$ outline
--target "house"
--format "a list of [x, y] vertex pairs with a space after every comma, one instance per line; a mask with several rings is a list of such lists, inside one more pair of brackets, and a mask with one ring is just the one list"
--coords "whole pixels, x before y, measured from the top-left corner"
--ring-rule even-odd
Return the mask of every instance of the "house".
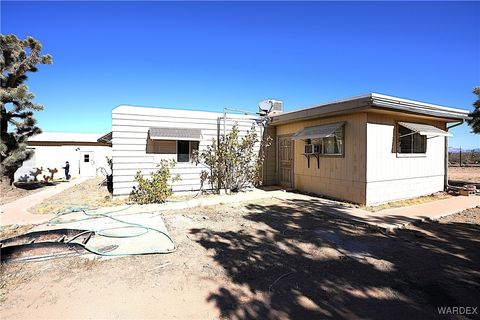
[[[17, 170], [15, 174], [15, 181], [44, 180], [44, 176], [51, 176], [49, 169], [58, 171], [54, 174], [54, 178], [63, 178], [65, 162], [69, 160], [70, 168], [70, 175], [73, 177], [92, 177], [110, 172], [110, 167], [107, 162], [107, 157], [111, 157], [111, 134], [85, 133], [55, 132], [44, 132], [29, 139], [27, 143], [29, 149], [34, 150], [33, 157], [23, 163], [22, 167]], [[44, 169], [40, 172], [36, 169]]]
[[373, 93], [331, 102], [272, 116], [267, 132], [277, 140], [276, 150], [270, 150], [268, 165], [276, 162], [276, 171], [270, 174], [270, 179], [283, 186], [308, 193], [317, 194], [361, 204], [372, 205], [429, 194], [443, 190], [447, 184], [447, 137], [451, 135], [448, 130], [468, 119], [468, 111]]
[[[366, 205], [377, 204], [429, 194], [443, 190], [447, 184], [447, 140], [449, 128], [461, 124], [468, 116], [468, 111], [373, 93], [331, 102], [284, 113], [281, 106], [268, 114], [268, 127], [257, 126], [260, 135], [270, 135], [274, 142], [266, 151], [263, 173], [264, 185], [280, 185], [286, 188]], [[190, 163], [192, 151], [205, 148], [212, 140], [229, 131], [234, 123], [238, 123], [242, 133], [261, 120], [261, 116], [127, 106], [119, 106], [112, 111], [112, 134], [114, 195], [128, 195], [135, 184], [134, 175], [139, 170], [148, 177], [161, 159], [174, 159], [178, 163], [171, 173], [180, 174], [182, 181], [173, 184], [173, 191], [194, 191], [200, 189], [200, 172], [206, 168]], [[266, 110], [262, 107], [259, 114]]]
[[[171, 171], [172, 176], [178, 174], [182, 179], [172, 184], [173, 192], [189, 192], [199, 190], [201, 186], [200, 175], [202, 170], [207, 168], [190, 162], [193, 151], [205, 148], [212, 143], [212, 138], [217, 138], [222, 134], [230, 132], [234, 124], [238, 125], [240, 136], [245, 135], [259, 119], [257, 115], [251, 115], [159, 108], [122, 105], [112, 110], [112, 142], [113, 176], [113, 196], [129, 195], [136, 184], [134, 178], [138, 170], [148, 179], [151, 173], [157, 169], [157, 164], [162, 160], [176, 160], [176, 165]], [[256, 126], [259, 135], [263, 133], [261, 126]]]

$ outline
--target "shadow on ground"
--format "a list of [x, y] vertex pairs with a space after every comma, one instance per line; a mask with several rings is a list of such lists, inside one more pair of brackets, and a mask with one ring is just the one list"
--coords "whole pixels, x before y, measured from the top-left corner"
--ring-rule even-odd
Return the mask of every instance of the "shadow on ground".
[[15, 183], [15, 187], [26, 190], [34, 190], [49, 186], [54, 186], [64, 181], [45, 182], [41, 181], [42, 182], [17, 182]]
[[[298, 200], [294, 202], [260, 205], [249, 205], [245, 219], [255, 223], [256, 228], [245, 228], [237, 232], [196, 229], [190, 230], [196, 240], [213, 255], [214, 259], [225, 269], [230, 285], [210, 294], [209, 300], [214, 302], [226, 319], [264, 319], [279, 318], [310, 319], [314, 318], [327, 319], [347, 318], [352, 319], [412, 319], [449, 318], [438, 315], [437, 306], [477, 306], [480, 293], [480, 273], [479, 226], [474, 224], [452, 223], [444, 224], [429, 222], [418, 224], [415, 228], [400, 230], [387, 235], [377, 230], [324, 214], [310, 201]], [[343, 210], [332, 205], [328, 210]]]

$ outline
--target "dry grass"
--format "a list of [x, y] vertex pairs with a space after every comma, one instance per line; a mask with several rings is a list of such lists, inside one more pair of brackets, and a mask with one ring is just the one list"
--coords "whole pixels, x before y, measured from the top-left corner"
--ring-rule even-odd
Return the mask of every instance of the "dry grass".
[[10, 292], [16, 288], [21, 284], [30, 282], [35, 276], [35, 274], [31, 272], [30, 266], [23, 264], [8, 264], [2, 263], [0, 269], [2, 275], [0, 278], [0, 303], [3, 304], [7, 297], [9, 292]]
[[78, 256], [67, 260], [67, 269], [69, 270], [76, 271], [80, 271], [91, 270], [101, 264], [101, 257], [95, 256]]
[[0, 239], [8, 238], [16, 236], [25, 233], [34, 227], [34, 225], [19, 225], [21, 226], [15, 225], [10, 225], [6, 226], [3, 226], [0, 230]]
[[452, 197], [453, 196], [446, 192], [438, 192], [433, 194], [414, 198], [391, 202], [385, 204], [374, 206], [362, 206], [361, 208], [368, 211], [375, 212], [383, 210], [388, 209], [407, 206], [417, 205], [426, 203], [438, 200], [445, 199]]
[[30, 213], [41, 214], [49, 214], [61, 212], [74, 208], [79, 208], [90, 209], [109, 206], [113, 206], [125, 204], [126, 199], [112, 199], [112, 197], [105, 186], [99, 185], [102, 180], [99, 176], [88, 180], [51, 197], [43, 201], [39, 204], [29, 209]]

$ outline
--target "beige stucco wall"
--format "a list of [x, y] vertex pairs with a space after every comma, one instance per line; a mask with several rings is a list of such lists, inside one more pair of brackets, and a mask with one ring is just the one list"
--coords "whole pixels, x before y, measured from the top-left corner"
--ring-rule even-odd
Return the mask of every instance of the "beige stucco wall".
[[367, 117], [366, 113], [358, 113], [354, 114], [298, 122], [289, 124], [279, 125], [275, 128], [277, 136], [292, 134], [305, 127], [338, 122], [345, 121], [345, 152], [344, 156], [320, 156], [320, 168], [317, 168], [317, 162], [315, 158], [311, 158], [310, 163], [310, 168], [308, 168], [306, 157], [302, 154], [304, 149], [304, 141], [295, 141], [294, 150], [294, 185], [293, 187], [303, 192], [307, 192], [331, 197], [358, 203], [365, 203], [366, 199], [365, 186], [366, 132], [366, 121]]
[[445, 130], [445, 122], [416, 116], [411, 116], [400, 113], [368, 113], [367, 136], [367, 156], [366, 185], [367, 205], [376, 204], [420, 196], [443, 190], [444, 178], [444, 155], [445, 141], [444, 137], [435, 137], [427, 139], [427, 149], [425, 154], [402, 157], [396, 154], [396, 122], [400, 121], [429, 124]]

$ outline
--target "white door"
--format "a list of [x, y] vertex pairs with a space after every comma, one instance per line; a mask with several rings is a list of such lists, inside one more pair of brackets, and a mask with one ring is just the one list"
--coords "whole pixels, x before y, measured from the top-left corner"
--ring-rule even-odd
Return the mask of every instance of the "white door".
[[80, 176], [88, 177], [97, 175], [96, 174], [95, 169], [95, 165], [93, 156], [93, 152], [81, 152], [80, 155]]

